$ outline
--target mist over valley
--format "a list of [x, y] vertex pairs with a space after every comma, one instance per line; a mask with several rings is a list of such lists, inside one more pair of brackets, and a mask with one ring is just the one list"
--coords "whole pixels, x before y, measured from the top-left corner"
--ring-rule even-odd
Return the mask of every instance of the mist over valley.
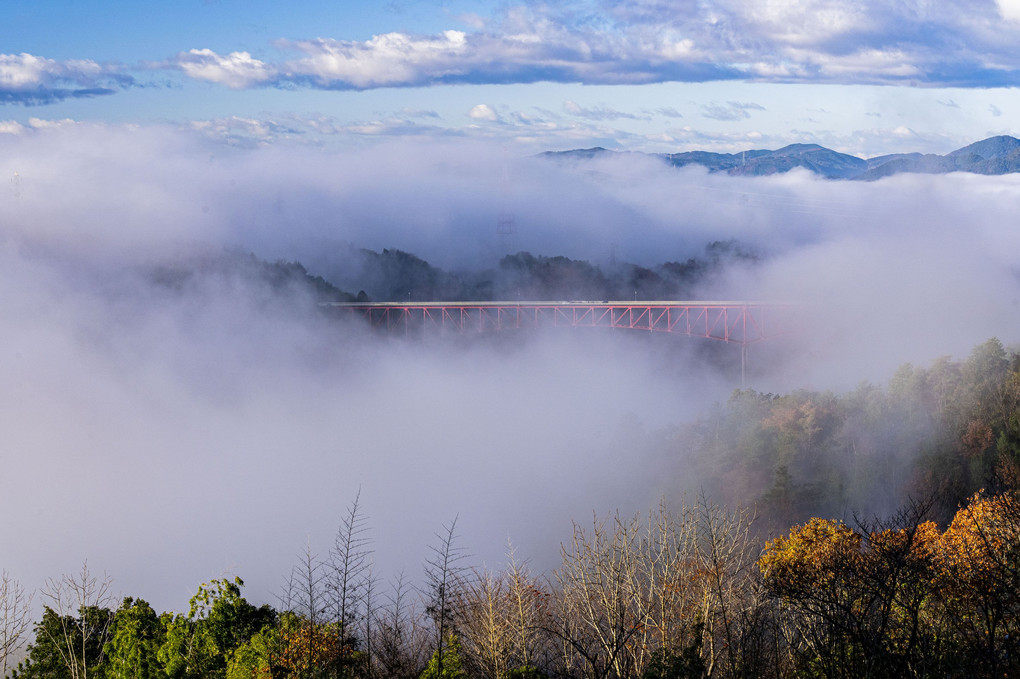
[[[377, 573], [384, 582], [402, 571], [417, 579], [432, 536], [454, 517], [472, 564], [502, 565], [508, 538], [539, 573], [555, 567], [574, 520], [644, 510], [717, 488], [720, 501], [768, 506], [773, 468], [723, 464], [698, 442], [712, 422], [722, 437], [738, 431], [725, 413], [739, 384], [739, 348], [692, 338], [564, 328], [497, 336], [396, 338], [324, 315], [318, 302], [369, 299], [738, 299], [796, 303], [803, 311], [797, 333], [750, 349], [749, 389], [817, 407], [820, 393], [836, 403], [866, 383], [883, 392], [905, 362], [924, 371], [943, 355], [962, 365], [977, 346], [996, 336], [1010, 352], [1020, 336], [1017, 211], [1019, 175], [899, 174], [869, 182], [833, 182], [800, 169], [764, 177], [731, 176], [634, 155], [602, 156], [565, 164], [475, 141], [394, 143], [345, 152], [297, 144], [240, 149], [171, 127], [74, 124], [0, 137], [9, 186], [0, 199], [0, 360], [5, 459], [4, 530], [5, 569], [32, 589], [83, 562], [113, 575], [118, 591], [144, 597], [160, 610], [181, 609], [198, 583], [227, 574], [244, 576], [249, 599], [272, 603], [306, 543], [317, 553], [328, 551], [342, 513], [358, 492], [369, 519]], [[858, 487], [827, 503], [833, 491], [795, 456], [786, 469], [796, 483], [811, 487], [783, 520], [801, 520], [805, 512], [892, 511], [913, 487], [914, 442], [930, 435], [926, 423], [913, 430], [868, 434], [871, 455], [897, 450], [893, 476], [845, 474]], [[804, 439], [805, 448], [839, 460], [845, 447]], [[514, 215], [513, 243], [495, 233], [500, 212]], [[833, 421], [827, 431], [837, 438], [850, 427]]]

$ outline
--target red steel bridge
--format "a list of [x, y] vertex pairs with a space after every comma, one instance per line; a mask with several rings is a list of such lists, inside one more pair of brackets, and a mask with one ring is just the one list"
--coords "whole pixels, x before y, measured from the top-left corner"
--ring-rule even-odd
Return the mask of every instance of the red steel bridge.
[[416, 334], [430, 330], [463, 332], [537, 328], [546, 326], [599, 327], [680, 334], [738, 344], [744, 347], [786, 332], [790, 305], [740, 301], [540, 301], [518, 302], [494, 302], [411, 302], [331, 303], [324, 306], [344, 315], [362, 317], [375, 328], [397, 333]]

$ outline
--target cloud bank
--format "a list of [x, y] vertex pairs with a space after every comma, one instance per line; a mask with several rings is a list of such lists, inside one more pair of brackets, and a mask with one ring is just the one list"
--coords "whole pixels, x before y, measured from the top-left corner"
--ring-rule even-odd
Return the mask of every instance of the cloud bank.
[[545, 81], [597, 84], [631, 84], [741, 79], [755, 81], [860, 84], [919, 84], [972, 87], [1016, 85], [1020, 63], [1012, 47], [1020, 27], [1012, 3], [941, 3], [922, 7], [875, 2], [847, 3], [830, 0], [767, 3], [715, 1], [680, 6], [652, 1], [616, 4], [609, 7], [589, 2], [566, 2], [510, 7], [483, 27], [422, 36], [390, 31], [362, 41], [327, 38], [277, 41], [276, 48], [294, 57], [267, 64], [239, 51], [222, 56], [207, 49], [194, 49], [166, 62], [193, 77], [233, 87], [298, 85], [326, 89], [359, 89], [463, 83], [527, 83]]
[[0, 103], [47, 104], [70, 98], [110, 94], [144, 80], [159, 81], [168, 70], [180, 73], [185, 79], [217, 84], [235, 90], [258, 88], [345, 90], [461, 84], [500, 84], [550, 82], [604, 85], [741, 80], [751, 82], [916, 85], [947, 87], [1009, 87], [1018, 84], [1020, 60], [1014, 47], [1020, 28], [1015, 2], [887, 3], [873, 0], [851, 3], [823, 0], [768, 3], [722, 0], [679, 5], [651, 0], [611, 4], [580, 1], [508, 5], [484, 20], [469, 16], [458, 25], [429, 35], [390, 30], [360, 41], [337, 36], [280, 39], [244, 50], [221, 52], [204, 45], [182, 45], [177, 55], [140, 55], [136, 64], [104, 65], [87, 58], [60, 60], [25, 53], [0, 55]]
[[118, 68], [100, 64], [88, 59], [59, 61], [25, 53], [17, 54], [0, 54], [0, 104], [11, 103], [30, 105], [43, 105], [70, 98], [84, 98], [112, 94], [119, 88], [130, 86], [133, 79]]
[[504, 206], [515, 213], [517, 249], [608, 264], [611, 257], [646, 265], [698, 255], [709, 241], [735, 238], [766, 257], [758, 267], [736, 269], [703, 295], [797, 301], [804, 310], [803, 325], [780, 352], [752, 347], [752, 386], [769, 392], [801, 387], [837, 389], [887, 379], [902, 361], [924, 363], [941, 354], [962, 355], [993, 334], [1009, 345], [1020, 339], [1017, 235], [1011, 225], [1020, 201], [1016, 176], [900, 176], [868, 184], [825, 182], [802, 172], [754, 180], [670, 169], [647, 158], [626, 156], [578, 165], [558, 164], [473, 143], [389, 144], [365, 151], [338, 153], [294, 146], [243, 149], [215, 143], [200, 133], [157, 127], [126, 128], [67, 124], [0, 135], [4, 172], [0, 195], [0, 362], [5, 464], [0, 512], [20, 518], [0, 528], [7, 570], [31, 588], [88, 558], [91, 568], [109, 571], [123, 593], [147, 598], [158, 608], [182, 608], [198, 583], [229, 571], [246, 578], [252, 598], [270, 601], [307, 541], [324, 554], [347, 504], [360, 489], [383, 578], [403, 569], [416, 578], [433, 533], [456, 515], [471, 561], [497, 563], [509, 536], [540, 570], [555, 562], [558, 542], [591, 512], [643, 510], [671, 491], [659, 485], [664, 462], [648, 445], [655, 432], [693, 416], [740, 384], [737, 374], [713, 367], [698, 344], [668, 336], [558, 332], [478, 341], [439, 338], [419, 343], [380, 337], [317, 315], [307, 298], [234, 275], [196, 275], [172, 286], [151, 272], [201, 261], [227, 250], [302, 261], [312, 273], [335, 278], [352, 274], [342, 254], [353, 247], [404, 249], [452, 271], [494, 267], [503, 250], [494, 226]]

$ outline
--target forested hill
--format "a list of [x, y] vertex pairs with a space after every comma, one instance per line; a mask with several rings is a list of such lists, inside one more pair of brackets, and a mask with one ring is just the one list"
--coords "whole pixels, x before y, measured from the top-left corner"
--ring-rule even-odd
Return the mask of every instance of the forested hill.
[[691, 299], [732, 265], [755, 266], [761, 259], [754, 251], [734, 240], [710, 242], [699, 256], [645, 267], [623, 262], [599, 266], [584, 260], [519, 252], [500, 259], [494, 268], [462, 272], [446, 271], [413, 254], [397, 249], [385, 249], [380, 252], [348, 246], [339, 248], [330, 267], [317, 276], [295, 261], [266, 262], [250, 254], [226, 252], [165, 264], [147, 271], [147, 276], [158, 285], [171, 290], [184, 290], [218, 280], [221, 284], [231, 281], [251, 283], [243, 288], [253, 295], [285, 291], [301, 293], [306, 300], [320, 302], [385, 301], [463, 301], [608, 299]]
[[[954, 172], [966, 172], [991, 175], [1006, 174], [1020, 171], [1020, 140], [1010, 136], [996, 136], [969, 145], [944, 155], [913, 153], [889, 154], [866, 159], [838, 152], [816, 144], [792, 144], [776, 150], [751, 149], [730, 154], [696, 151], [653, 155], [676, 167], [695, 165], [704, 167], [713, 172], [744, 176], [763, 176], [787, 172], [795, 168], [803, 168], [826, 178], [837, 179], [873, 180], [900, 173], [919, 173], [938, 174]], [[594, 148], [543, 153], [544, 157], [555, 159], [586, 160], [621, 153], [598, 147]]]
[[338, 288], [359, 292], [361, 297], [373, 301], [455, 301], [613, 299], [695, 299], [699, 291], [716, 280], [731, 266], [755, 266], [762, 258], [756, 251], [734, 240], [708, 243], [700, 255], [647, 267], [621, 262], [599, 265], [562, 256], [544, 256], [523, 252], [507, 255], [499, 260], [494, 268], [472, 271], [448, 271], [432, 265], [416, 255], [396, 249], [385, 249], [380, 252], [349, 247], [336, 254], [335, 265], [321, 272], [322, 276]]
[[846, 393], [800, 390], [781, 395], [745, 390], [735, 392], [727, 403], [716, 405], [698, 419], [666, 434], [667, 438], [651, 445], [661, 446], [663, 456], [674, 461], [676, 471], [669, 488], [684, 488], [685, 479], [697, 479], [698, 486], [685, 488], [690, 493], [702, 492], [729, 505], [754, 503], [776, 531], [818, 517], [889, 516], [913, 500], [929, 502], [930, 516], [945, 525], [969, 496], [983, 489], [990, 491], [1020, 485], [1020, 354], [1007, 350], [997, 338], [976, 346], [964, 361], [942, 356], [927, 367], [904, 364], [883, 387], [866, 382]]

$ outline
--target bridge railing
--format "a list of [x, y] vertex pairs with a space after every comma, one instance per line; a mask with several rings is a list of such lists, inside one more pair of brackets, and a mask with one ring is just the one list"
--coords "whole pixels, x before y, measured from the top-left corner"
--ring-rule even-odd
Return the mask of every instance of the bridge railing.
[[463, 332], [537, 328], [549, 326], [600, 327], [681, 334], [746, 345], [756, 343], [786, 331], [784, 320], [789, 305], [741, 301], [567, 301], [561, 302], [531, 301], [527, 302], [422, 302], [332, 303], [323, 305], [336, 313], [365, 318], [373, 327], [392, 332], [411, 334], [430, 330]]

